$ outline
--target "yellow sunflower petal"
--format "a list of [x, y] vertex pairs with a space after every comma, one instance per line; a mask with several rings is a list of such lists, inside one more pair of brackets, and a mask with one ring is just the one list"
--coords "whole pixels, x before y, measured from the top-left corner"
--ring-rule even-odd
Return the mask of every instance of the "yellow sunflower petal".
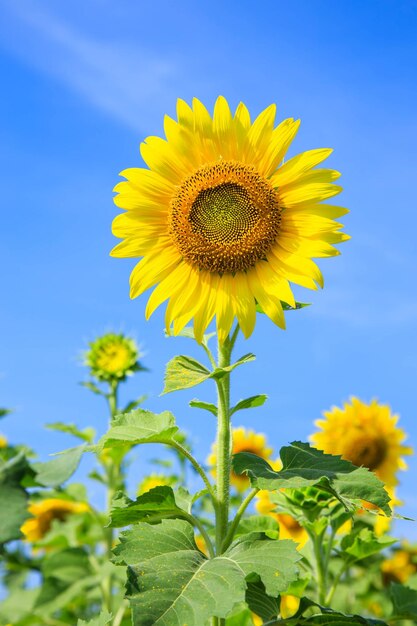
[[317, 149], [307, 151], [292, 158], [282, 165], [279, 169], [271, 178], [273, 184], [278, 187], [282, 187], [292, 182], [323, 161], [331, 154], [332, 149]]

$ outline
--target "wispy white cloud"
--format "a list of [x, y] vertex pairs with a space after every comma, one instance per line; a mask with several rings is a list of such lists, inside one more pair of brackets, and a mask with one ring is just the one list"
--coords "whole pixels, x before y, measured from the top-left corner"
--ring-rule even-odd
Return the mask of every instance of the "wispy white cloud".
[[167, 99], [174, 100], [173, 84], [178, 72], [178, 64], [171, 59], [166, 59], [154, 52], [143, 48], [135, 42], [98, 40], [72, 26], [29, 0], [21, 3], [13, 1], [2, 3], [0, 9], [3, 14], [1, 33], [1, 44], [26, 63], [51, 76], [82, 96], [90, 103], [136, 130], [143, 131], [142, 118], [159, 117]]

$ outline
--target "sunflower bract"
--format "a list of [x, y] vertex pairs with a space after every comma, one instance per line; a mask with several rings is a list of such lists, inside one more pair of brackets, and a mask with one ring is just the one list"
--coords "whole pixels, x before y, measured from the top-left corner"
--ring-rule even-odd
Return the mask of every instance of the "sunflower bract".
[[275, 105], [268, 106], [252, 123], [246, 106], [240, 103], [233, 115], [225, 98], [221, 96], [216, 100], [213, 117], [199, 100], [193, 99], [192, 108], [180, 99], [177, 104], [177, 121], [166, 116], [164, 126], [166, 139], [149, 136], [141, 146], [141, 154], [148, 168], [129, 168], [120, 173], [126, 180], [116, 186], [115, 204], [126, 211], [113, 220], [113, 234], [124, 240], [112, 250], [112, 256], [141, 258], [131, 273], [130, 294], [133, 299], [154, 286], [146, 307], [147, 319], [163, 302], [168, 301], [165, 319], [167, 330], [177, 334], [193, 319], [196, 339], [201, 342], [204, 332], [215, 317], [220, 343], [225, 340], [236, 318], [246, 338], [253, 332], [256, 319], [256, 303], [281, 329], [286, 326], [281, 302], [296, 305], [289, 282], [311, 289], [323, 286], [322, 274], [312, 259], [340, 254], [333, 245], [350, 238], [339, 231], [343, 226], [334, 220], [348, 212], [345, 208], [321, 203], [339, 193], [342, 188], [334, 184], [340, 173], [330, 169], [316, 168], [332, 153], [328, 148], [310, 150], [283, 162], [286, 153], [298, 130], [299, 121], [289, 118], [274, 127]]

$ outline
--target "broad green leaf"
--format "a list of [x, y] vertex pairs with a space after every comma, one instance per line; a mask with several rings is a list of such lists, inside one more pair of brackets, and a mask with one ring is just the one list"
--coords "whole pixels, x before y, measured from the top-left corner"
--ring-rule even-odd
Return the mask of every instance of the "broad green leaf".
[[30, 470], [26, 459], [23, 453], [19, 453], [6, 461], [0, 460], [0, 543], [4, 543], [11, 540], [21, 538], [21, 533], [20, 528], [23, 523], [30, 515], [27, 510], [27, 503], [28, 497], [25, 489], [21, 486], [21, 482]]
[[107, 433], [99, 440], [97, 447], [99, 448], [132, 445], [144, 443], [167, 443], [171, 442], [178, 429], [175, 423], [175, 417], [168, 411], [158, 414], [142, 409], [137, 409], [129, 413], [117, 415], [112, 422], [111, 426]]
[[34, 613], [42, 615], [49, 615], [63, 608], [80, 596], [84, 596], [88, 593], [95, 592], [96, 596], [95, 601], [100, 601], [100, 588], [101, 578], [99, 575], [89, 576], [84, 576], [75, 581], [71, 584], [67, 584], [66, 582], [53, 577], [48, 578], [44, 581], [34, 607]]
[[298, 575], [297, 563], [301, 558], [296, 548], [296, 544], [290, 540], [270, 540], [262, 533], [253, 533], [239, 537], [226, 552], [225, 556], [232, 559], [242, 568], [246, 576], [257, 573], [265, 587], [267, 594], [273, 596], [285, 591]]
[[215, 416], [217, 416], [217, 408], [214, 404], [198, 400], [199, 399], [194, 399], [189, 402], [190, 407], [202, 409], [208, 411], [214, 415]]
[[247, 586], [246, 599], [247, 604], [254, 613], [262, 618], [264, 622], [272, 621], [277, 618], [280, 608], [279, 598], [275, 598], [268, 595], [265, 590], [265, 587], [261, 581], [257, 581], [255, 582], [249, 582]]
[[244, 601], [245, 589], [245, 575], [240, 566], [229, 557], [221, 556], [209, 560], [196, 548], [193, 529], [189, 523], [181, 520], [164, 520], [158, 525], [141, 524], [122, 534], [120, 545], [115, 548], [116, 562], [129, 565], [129, 579], [127, 594], [131, 602], [134, 626], [171, 626], [179, 624], [190, 626], [203, 626], [211, 616], [226, 617], [237, 603]]
[[50, 461], [42, 463], [34, 463], [33, 468], [36, 473], [36, 479], [41, 485], [49, 487], [58, 487], [68, 480], [74, 473], [78, 467], [82, 455], [85, 450], [85, 446], [83, 445], [68, 450], [60, 454], [55, 458]]
[[[316, 602], [304, 596], [301, 600], [297, 613], [293, 616], [294, 624], [300, 624], [323, 626], [388, 626], [385, 622], [378, 619], [368, 618], [357, 615], [348, 615], [320, 605]], [[305, 618], [300, 619], [304, 612], [313, 608], [318, 608], [320, 612]], [[272, 621], [271, 626], [275, 623]]]
[[276, 490], [284, 488], [298, 489], [311, 485], [315, 485], [328, 491], [341, 500], [348, 508], [350, 503], [345, 498], [365, 500], [379, 507], [389, 516], [390, 510], [388, 504], [390, 500], [382, 482], [371, 472], [365, 468], [359, 468], [338, 456], [326, 454], [305, 443], [294, 442], [287, 446], [281, 448], [280, 454], [282, 462], [282, 469], [275, 472], [265, 460], [253, 454], [245, 452], [236, 454], [233, 459], [233, 469], [238, 474], [247, 473], [251, 480], [252, 485], [261, 489]]
[[41, 568], [45, 578], [53, 577], [66, 583], [72, 583], [87, 575], [91, 575], [93, 572], [89, 560], [89, 554], [82, 548], [68, 548], [68, 549], [53, 553], [44, 557]]
[[256, 395], [240, 401], [232, 408], [230, 414], [232, 415], [240, 410], [252, 408], [261, 406], [265, 403], [268, 398], [268, 396], [264, 394]]
[[0, 418], [2, 418], [11, 413], [13, 412], [10, 409], [0, 408]]
[[22, 537], [20, 529], [25, 520], [30, 517], [27, 508], [27, 495], [24, 489], [16, 485], [10, 484], [0, 484], [0, 500], [1, 504], [0, 511], [0, 544]]
[[82, 430], [81, 430], [74, 424], [67, 424], [60, 422], [56, 422], [54, 423], [46, 424], [46, 428], [57, 431], [69, 434], [82, 440], [88, 443], [92, 443], [94, 439], [96, 433], [95, 429], [88, 427]]
[[393, 604], [393, 617], [400, 617], [404, 619], [417, 620], [417, 591], [406, 586], [394, 583], [390, 587], [390, 597]]
[[175, 357], [167, 363], [164, 381], [165, 385], [162, 394], [170, 393], [171, 392], [192, 387], [203, 382], [209, 378], [211, 373], [207, 368], [192, 357], [182, 355]]
[[33, 611], [33, 606], [39, 591], [37, 588], [26, 589], [18, 588], [9, 592], [8, 596], [0, 602], [0, 624], [11, 624], [18, 623], [27, 616], [32, 615]]
[[276, 519], [272, 516], [260, 515], [251, 515], [253, 516], [243, 517], [240, 522], [236, 532], [235, 537], [239, 537], [239, 536], [254, 532], [262, 532], [272, 538], [277, 538], [279, 535], [279, 525]]
[[167, 365], [164, 379], [165, 385], [162, 395], [168, 393], [179, 390], [189, 388], [204, 382], [211, 378], [219, 380], [239, 366], [255, 359], [255, 355], [251, 354], [246, 354], [238, 359], [236, 362], [223, 368], [217, 368], [211, 371], [192, 357], [182, 355], [174, 357]]
[[393, 538], [386, 536], [377, 537], [369, 528], [363, 528], [357, 533], [352, 532], [344, 537], [341, 543], [342, 552], [342, 556], [352, 562], [366, 558], [381, 551], [394, 544], [397, 540]]
[[100, 615], [87, 622], [83, 620], [79, 619], [77, 623], [77, 626], [106, 626], [110, 623], [112, 618], [112, 614], [107, 612], [108, 611], [104, 611], [100, 613]]
[[120, 491], [113, 499], [109, 527], [122, 527], [142, 521], [157, 522], [166, 517], [182, 517], [186, 516], [186, 512], [177, 503], [175, 494], [171, 487], [167, 486], [157, 486], [146, 493], [137, 497], [135, 501], [131, 500]]

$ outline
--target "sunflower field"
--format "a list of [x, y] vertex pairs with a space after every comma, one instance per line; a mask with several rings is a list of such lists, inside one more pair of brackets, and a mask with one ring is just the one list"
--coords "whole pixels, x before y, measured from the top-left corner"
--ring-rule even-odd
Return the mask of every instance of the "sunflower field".
[[[15, 58], [8, 74], [3, 119], [19, 120], [4, 127], [4, 228], [16, 238], [1, 246], [15, 261], [0, 263], [5, 272], [5, 306], [0, 318], [5, 356], [0, 375], [17, 376], [13, 394], [2, 396], [0, 414], [0, 626], [410, 626], [417, 623], [417, 533], [412, 513], [417, 507], [412, 471], [415, 416], [405, 410], [407, 392], [415, 410], [415, 289], [415, 249], [408, 255], [408, 239], [414, 247], [415, 203], [404, 201], [404, 188], [416, 169], [404, 157], [417, 125], [408, 108], [417, 95], [408, 78], [415, 72], [417, 10], [414, 2], [346, 3], [296, 1], [277, 3], [114, 3], [102, 1], [63, 3], [6, 0], [0, 8], [1, 53]], [[77, 386], [72, 385], [65, 360], [70, 350], [79, 372]], [[335, 265], [356, 266], [350, 288]], [[117, 118], [117, 133], [111, 138], [106, 116]], [[127, 309], [133, 317], [129, 332], [123, 316]], [[86, 116], [80, 100], [96, 112]], [[108, 201], [109, 213], [96, 207]]]

